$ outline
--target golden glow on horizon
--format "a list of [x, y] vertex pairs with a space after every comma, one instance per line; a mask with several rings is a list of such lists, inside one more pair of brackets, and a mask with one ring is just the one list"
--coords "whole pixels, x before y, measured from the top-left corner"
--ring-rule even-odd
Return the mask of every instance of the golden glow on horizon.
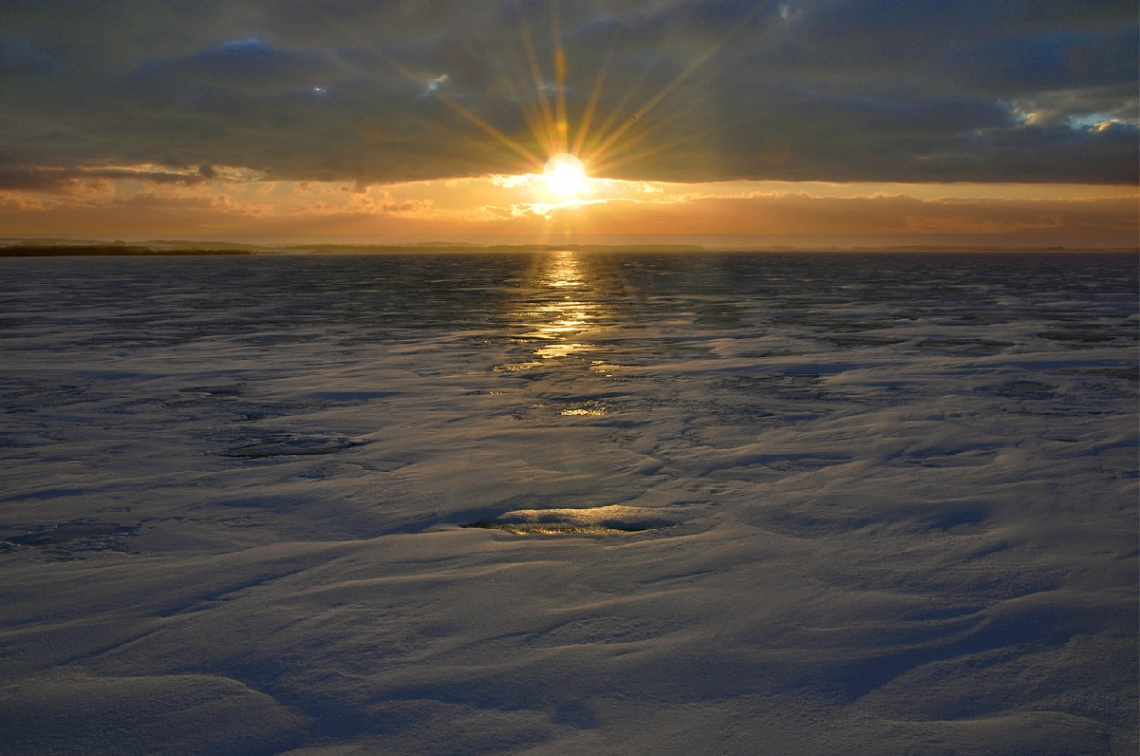
[[[221, 241], [243, 235], [310, 237], [331, 234], [353, 235], [361, 243], [384, 243], [396, 236], [423, 242], [497, 237], [500, 243], [574, 244], [618, 234], [688, 235], [825, 235], [1003, 234], [989, 243], [983, 237], [974, 243], [1132, 247], [1138, 235], [1140, 189], [1128, 186], [979, 184], [835, 184], [819, 182], [732, 182], [685, 184], [580, 178], [588, 192], [578, 196], [556, 195], [544, 175], [536, 173], [361, 186], [342, 181], [316, 182], [270, 181], [218, 167], [215, 179], [155, 184], [138, 177], [106, 179], [77, 172], [64, 191], [0, 190], [0, 223], [8, 236], [45, 236], [183, 238], [192, 235]], [[821, 242], [770, 239], [762, 244], [817, 244]], [[885, 239], [871, 242], [835, 240], [834, 244], [889, 244]]]
[[[961, 234], [1062, 234], [1049, 245], [1135, 246], [1140, 188], [1127, 186], [1036, 184], [917, 184], [742, 181], [689, 184], [578, 177], [585, 192], [576, 196], [556, 195], [541, 172], [363, 186], [343, 181], [270, 181], [230, 167], [215, 166], [215, 178], [155, 183], [144, 178], [152, 166], [134, 166], [129, 177], [107, 178], [75, 170], [62, 191], [0, 190], [0, 222], [7, 235], [176, 238], [192, 235], [222, 240], [239, 235], [306, 236], [349, 233], [365, 244], [368, 237], [410, 236], [422, 241], [494, 236], [506, 243], [577, 243], [606, 234], [685, 235], [730, 234], [838, 235], [950, 233]], [[992, 242], [1006, 247], [1026, 243], [1012, 236]]]

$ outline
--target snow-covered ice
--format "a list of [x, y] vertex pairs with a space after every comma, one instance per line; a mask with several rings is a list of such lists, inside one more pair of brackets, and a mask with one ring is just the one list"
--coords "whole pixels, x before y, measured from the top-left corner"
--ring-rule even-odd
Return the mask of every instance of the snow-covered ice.
[[1133, 754], [1137, 751], [1138, 267], [1135, 255], [614, 253], [563, 252], [452, 255], [7, 259], [0, 262], [0, 751], [6, 753], [203, 754]]

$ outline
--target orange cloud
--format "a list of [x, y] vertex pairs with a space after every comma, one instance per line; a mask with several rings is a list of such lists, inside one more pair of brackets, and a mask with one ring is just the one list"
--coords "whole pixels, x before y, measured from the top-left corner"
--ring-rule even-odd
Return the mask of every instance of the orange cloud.
[[340, 181], [266, 181], [249, 171], [225, 166], [212, 167], [208, 181], [198, 172], [180, 182], [167, 173], [157, 181], [152, 166], [115, 168], [116, 179], [96, 171], [79, 182], [85, 191], [61, 191], [59, 182], [0, 193], [0, 220], [10, 235], [180, 235], [293, 234], [416, 235], [430, 239], [495, 234], [530, 241], [615, 234], [702, 235], [706, 234], [878, 236], [1055, 234], [1069, 244], [1102, 244], [1114, 238], [1119, 246], [1134, 244], [1140, 225], [1137, 189], [1117, 186], [1035, 185], [830, 184], [815, 182], [730, 182], [687, 184], [589, 179], [580, 197], [558, 197], [538, 175], [490, 176], [366, 186]]

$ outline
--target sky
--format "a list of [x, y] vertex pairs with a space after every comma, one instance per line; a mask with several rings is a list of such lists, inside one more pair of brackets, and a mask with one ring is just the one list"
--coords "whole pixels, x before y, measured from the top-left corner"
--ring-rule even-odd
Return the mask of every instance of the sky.
[[[925, 243], [1136, 247], [1140, 224], [1140, 133], [1138, 12], [1135, 0], [936, 0], [483, 0], [4, 0], [0, 19], [0, 236], [391, 241], [596, 242], [640, 239], [788, 245]], [[543, 170], [561, 152], [579, 157], [584, 176]]]

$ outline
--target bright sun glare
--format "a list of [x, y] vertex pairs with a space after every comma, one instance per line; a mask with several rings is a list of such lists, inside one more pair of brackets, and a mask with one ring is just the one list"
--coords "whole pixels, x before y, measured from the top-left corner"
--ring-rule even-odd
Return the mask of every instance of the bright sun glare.
[[544, 165], [543, 174], [549, 188], [552, 192], [565, 197], [575, 197], [588, 191], [587, 178], [585, 167], [581, 160], [573, 154], [567, 153], [559, 153], [551, 157]]

